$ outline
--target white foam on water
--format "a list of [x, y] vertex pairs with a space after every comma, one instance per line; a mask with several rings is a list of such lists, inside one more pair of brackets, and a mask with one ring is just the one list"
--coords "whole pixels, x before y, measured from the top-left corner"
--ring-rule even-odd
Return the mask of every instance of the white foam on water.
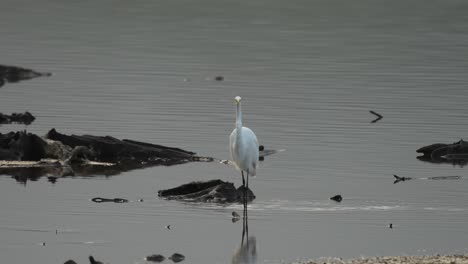
[[[400, 210], [404, 210], [408, 208], [408, 205], [404, 204], [376, 204], [373, 202], [365, 202], [361, 205], [355, 203], [352, 205], [342, 205], [334, 203], [314, 201], [299, 201], [277, 200], [270, 200], [272, 201], [267, 201], [250, 204], [248, 205], [248, 209], [252, 211], [261, 211], [265, 210], [274, 211], [287, 211], [310, 212], [322, 212], [345, 211], [379, 211]], [[242, 204], [234, 204], [226, 207], [226, 208], [231, 209], [242, 209]]]

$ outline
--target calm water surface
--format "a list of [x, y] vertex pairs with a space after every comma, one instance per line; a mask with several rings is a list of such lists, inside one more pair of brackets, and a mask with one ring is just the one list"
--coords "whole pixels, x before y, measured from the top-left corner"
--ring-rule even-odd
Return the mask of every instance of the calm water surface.
[[[249, 235], [255, 237], [258, 263], [277, 263], [324, 256], [349, 257], [401, 254], [463, 253], [467, 251], [468, 183], [466, 168], [444, 164], [423, 163], [417, 160], [415, 149], [435, 142], [450, 143], [466, 136], [468, 125], [468, 16], [468, 3], [462, 0], [424, 1], [274, 1], [257, 0], [244, 3], [222, 0], [178, 1], [80, 1], [66, 4], [59, 1], [4, 0], [0, 12], [0, 63], [53, 72], [53, 77], [6, 85], [0, 89], [0, 113], [31, 111], [38, 118], [26, 130], [44, 135], [52, 127], [63, 133], [109, 135], [183, 148], [222, 159], [228, 158], [228, 136], [234, 126], [233, 96], [242, 95], [245, 124], [255, 131], [261, 143], [270, 148], [287, 150], [265, 159], [250, 185], [258, 198], [249, 207]], [[173, 187], [191, 181], [219, 178], [240, 184], [240, 175], [232, 168], [217, 163], [197, 163], [170, 167], [156, 167], [132, 171], [111, 177], [61, 178], [54, 184], [45, 178], [23, 184], [6, 175], [0, 177], [0, 254], [2, 263], [61, 263], [70, 258], [85, 264], [90, 253], [106, 263], [144, 263], [145, 255], [183, 253], [187, 263], [231, 263], [241, 242], [242, 222], [231, 223], [231, 211], [241, 212], [241, 205], [219, 206], [182, 203], [157, 199], [157, 190]], [[409, 177], [462, 176], [460, 180], [417, 180], [394, 184], [392, 174]], [[96, 196], [128, 198], [132, 202], [125, 204], [94, 204], [89, 199]], [[0, 132], [25, 129], [22, 125], [2, 125]], [[381, 113], [385, 118], [373, 124], [369, 109]], [[336, 193], [344, 196], [342, 204], [328, 200]], [[213, 80], [217, 74], [226, 77], [221, 83]]]

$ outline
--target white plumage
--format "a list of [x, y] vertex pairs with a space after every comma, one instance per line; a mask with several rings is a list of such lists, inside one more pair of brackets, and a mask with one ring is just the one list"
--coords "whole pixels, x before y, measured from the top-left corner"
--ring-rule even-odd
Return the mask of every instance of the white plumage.
[[250, 129], [242, 125], [241, 96], [235, 96], [236, 110], [236, 126], [232, 132], [230, 136], [229, 151], [230, 149], [231, 158], [235, 165], [237, 169], [241, 171], [243, 182], [245, 188], [245, 182], [243, 172], [247, 172], [247, 188], [248, 186], [248, 176], [255, 176], [256, 174], [257, 165], [259, 161], [259, 145], [258, 140], [254, 132]]

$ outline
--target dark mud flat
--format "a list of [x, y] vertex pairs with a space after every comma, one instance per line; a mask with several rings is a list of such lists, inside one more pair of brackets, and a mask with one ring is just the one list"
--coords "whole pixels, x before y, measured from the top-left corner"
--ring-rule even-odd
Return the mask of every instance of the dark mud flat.
[[15, 66], [1, 65], [0, 63], [0, 87], [2, 87], [6, 82], [11, 83], [15, 83], [20, 81], [27, 80], [39, 77], [46, 76], [50, 76], [53, 74], [46, 72], [40, 72], [30, 69]]
[[181, 149], [125, 139], [121, 140], [110, 136], [76, 135], [67, 135], [59, 133], [55, 129], [51, 129], [44, 137], [22, 131], [0, 134], [0, 174], [10, 175], [19, 181], [36, 180], [45, 175], [52, 175], [58, 177], [68, 176], [115, 175], [125, 171], [154, 166], [168, 166], [197, 161], [213, 161], [213, 158], [198, 157], [195, 153]]
[[419, 148], [416, 152], [424, 155], [416, 157], [421, 161], [435, 163], [446, 163], [454, 165], [458, 165], [462, 167], [468, 164], [468, 144], [465, 140], [461, 140], [452, 144], [438, 143], [429, 145]]

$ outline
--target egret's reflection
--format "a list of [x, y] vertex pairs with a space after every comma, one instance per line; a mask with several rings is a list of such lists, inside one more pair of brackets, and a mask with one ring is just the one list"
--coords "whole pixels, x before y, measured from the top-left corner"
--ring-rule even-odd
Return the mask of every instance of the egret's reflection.
[[248, 223], [248, 215], [247, 208], [248, 207], [244, 206], [243, 217], [243, 226], [241, 242], [239, 248], [235, 252], [232, 258], [232, 264], [253, 264], [257, 263], [257, 257], [256, 240], [255, 236], [249, 236]]

